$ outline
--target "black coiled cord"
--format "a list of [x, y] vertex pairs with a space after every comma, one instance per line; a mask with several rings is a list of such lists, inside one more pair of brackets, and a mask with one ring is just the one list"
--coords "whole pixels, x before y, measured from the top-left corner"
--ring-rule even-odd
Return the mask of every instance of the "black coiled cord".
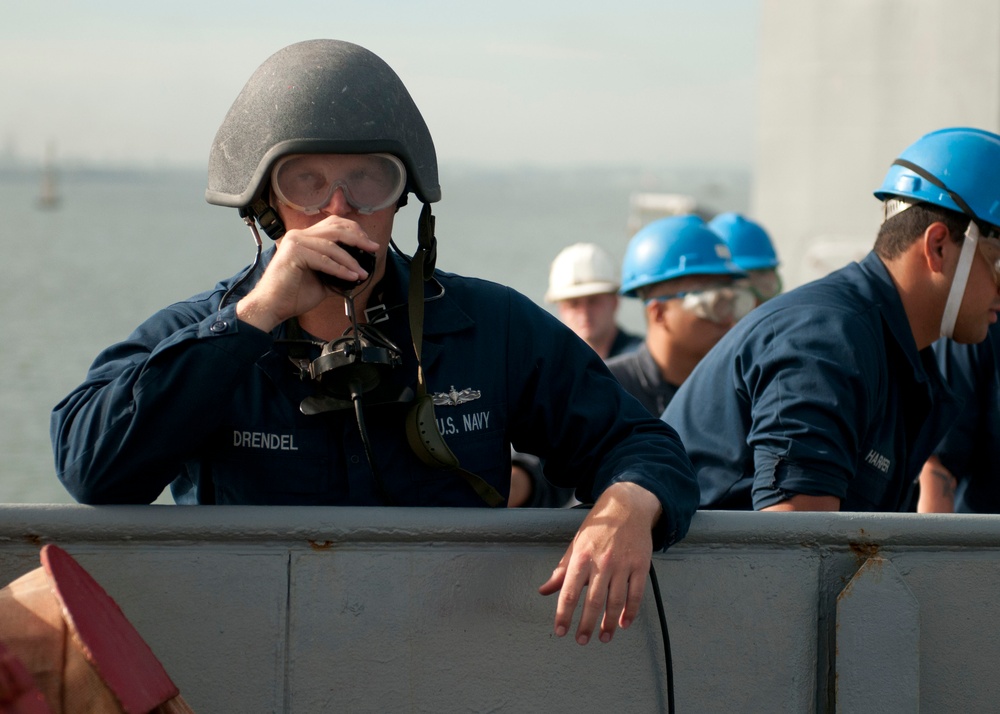
[[653, 563], [651, 560], [649, 574], [656, 604], [664, 647], [667, 688], [668, 714], [674, 714], [675, 710], [674, 695], [674, 687], [671, 650], [667, 625], [663, 603]]

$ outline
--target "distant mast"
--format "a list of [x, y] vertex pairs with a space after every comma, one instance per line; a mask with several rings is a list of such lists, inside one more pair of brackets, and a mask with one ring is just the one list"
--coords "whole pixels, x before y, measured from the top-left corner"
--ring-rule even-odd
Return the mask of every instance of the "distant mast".
[[57, 185], [55, 163], [55, 148], [54, 143], [50, 142], [47, 147], [45, 159], [42, 170], [42, 179], [38, 203], [39, 207], [43, 209], [52, 209], [57, 207], [60, 201]]

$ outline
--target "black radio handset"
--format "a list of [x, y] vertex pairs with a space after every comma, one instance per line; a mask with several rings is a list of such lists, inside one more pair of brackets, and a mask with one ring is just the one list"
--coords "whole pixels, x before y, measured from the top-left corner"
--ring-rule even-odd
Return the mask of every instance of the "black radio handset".
[[[264, 200], [258, 199], [247, 208], [241, 210], [241, 215], [250, 214], [254, 217], [268, 236], [273, 240], [281, 238], [285, 232], [285, 226], [277, 211]], [[368, 279], [360, 279], [352, 281], [336, 277], [320, 271], [316, 271], [319, 278], [326, 285], [340, 292], [348, 292], [363, 284]], [[369, 275], [374, 271], [376, 264], [376, 254], [368, 252], [356, 247], [341, 244], [340, 247], [350, 254]]]
[[[370, 253], [354, 246], [339, 244], [342, 249], [352, 256], [369, 276], [375, 271], [377, 257], [375, 253]], [[362, 278], [352, 281], [336, 277], [325, 272], [317, 271], [317, 275], [324, 284], [338, 291], [347, 292], [363, 284], [369, 278]]]

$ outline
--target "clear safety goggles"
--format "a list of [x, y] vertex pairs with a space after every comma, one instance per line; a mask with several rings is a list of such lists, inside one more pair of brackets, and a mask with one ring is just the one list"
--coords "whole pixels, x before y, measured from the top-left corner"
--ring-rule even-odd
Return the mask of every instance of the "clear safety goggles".
[[680, 292], [674, 294], [654, 297], [647, 300], [646, 304], [653, 302], [662, 302], [677, 299], [682, 300], [681, 308], [700, 318], [719, 324], [735, 323], [747, 315], [756, 305], [756, 297], [750, 289], [739, 285], [727, 286]]
[[996, 232], [992, 232], [988, 235], [981, 234], [977, 244], [977, 249], [990, 267], [992, 272], [993, 277], [998, 286], [1000, 286], [1000, 233]]
[[361, 214], [371, 214], [397, 202], [406, 185], [406, 171], [402, 162], [391, 154], [377, 153], [373, 154], [295, 154], [282, 157], [275, 165], [271, 174], [272, 190], [281, 202], [307, 215], [316, 214], [329, 203], [337, 189], [341, 188], [348, 203]]
[[746, 271], [748, 276], [749, 288], [755, 295], [758, 301], [762, 303], [778, 295], [782, 290], [783, 285], [780, 277], [776, 271], [771, 269], [766, 269], [762, 270], [750, 270]]
[[981, 224], [971, 219], [962, 241], [962, 246], [942, 316], [940, 333], [942, 337], [952, 338], [974, 260], [977, 253], [982, 256], [990, 268], [992, 276], [997, 286], [1000, 287], [1000, 230], [988, 224]]

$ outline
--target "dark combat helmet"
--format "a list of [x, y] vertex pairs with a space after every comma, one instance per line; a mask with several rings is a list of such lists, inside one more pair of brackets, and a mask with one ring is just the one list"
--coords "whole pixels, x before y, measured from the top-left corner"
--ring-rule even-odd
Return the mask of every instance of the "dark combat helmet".
[[244, 216], [264, 192], [272, 165], [281, 156], [294, 153], [391, 153], [402, 160], [407, 170], [406, 192], [413, 192], [425, 205], [441, 199], [435, 150], [427, 125], [399, 77], [381, 58], [364, 48], [344, 41], [320, 39], [296, 43], [276, 52], [257, 69], [234, 102], [215, 136], [209, 160], [206, 200], [212, 204], [239, 208]]

